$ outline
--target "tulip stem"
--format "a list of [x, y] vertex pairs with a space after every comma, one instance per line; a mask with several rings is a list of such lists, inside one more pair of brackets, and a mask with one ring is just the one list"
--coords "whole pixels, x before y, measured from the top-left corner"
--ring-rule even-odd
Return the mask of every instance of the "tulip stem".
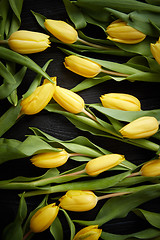
[[52, 177], [45, 179], [41, 179], [33, 182], [35, 186], [43, 186], [47, 184], [49, 184], [53, 182], [54, 182], [55, 179], [71, 176], [75, 176], [80, 174], [85, 173], [85, 169], [75, 172], [67, 174], [62, 175], [64, 174], [58, 176]]
[[101, 69], [101, 72], [106, 73], [110, 75], [119, 76], [126, 77], [130, 76], [127, 74], [120, 73], [118, 72], [110, 71], [105, 69]]
[[93, 120], [99, 123], [96, 117], [90, 113], [85, 109], [84, 109], [81, 111]]
[[89, 42], [80, 38], [78, 38], [78, 41], [86, 45], [97, 48], [102, 49], [106, 49], [107, 50], [111, 48], [107, 47], [106, 47], [92, 43]]
[[8, 40], [0, 40], [0, 44], [7, 44], [8, 42]]
[[116, 192], [118, 193], [114, 193], [105, 195], [98, 197], [98, 201], [101, 200], [113, 197], [121, 196], [124, 195], [132, 193], [130, 192]]
[[141, 172], [140, 171], [138, 172], [133, 173], [128, 176], [127, 177], [127, 178], [137, 176], [141, 175]]
[[30, 231], [28, 232], [24, 235], [23, 240], [27, 239], [27, 237], [33, 232]]

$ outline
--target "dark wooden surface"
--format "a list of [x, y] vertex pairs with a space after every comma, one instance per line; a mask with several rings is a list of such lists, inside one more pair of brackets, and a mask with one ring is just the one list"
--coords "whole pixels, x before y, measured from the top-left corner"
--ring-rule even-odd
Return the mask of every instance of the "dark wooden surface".
[[[43, 110], [43, 111], [36, 115], [24, 117], [5, 134], [4, 137], [17, 139], [22, 141], [25, 139], [25, 135], [32, 134], [28, 128], [29, 127], [36, 127], [49, 134], [57, 138], [64, 140], [72, 139], [79, 135], [83, 135], [87, 137], [96, 144], [113, 152], [126, 155], [126, 159], [136, 164], [152, 159], [153, 154], [152, 152], [129, 145], [105, 138], [96, 137], [88, 133], [84, 133], [77, 129], [63, 116], [56, 114], [49, 113]], [[141, 102], [143, 110], [160, 108], [160, 104], [159, 83], [154, 83], [136, 82], [132, 83], [127, 81], [117, 82], [111, 80], [92, 88], [79, 93], [84, 99], [86, 103], [95, 103], [100, 102], [99, 98], [103, 93], [118, 92], [132, 94], [138, 98]], [[62, 0], [50, 0], [40, 1], [24, 0], [22, 15], [22, 22], [21, 29], [43, 32], [43, 31], [37, 23], [30, 10], [37, 12], [51, 19], [57, 19], [66, 21], [67, 17]], [[65, 55], [58, 49], [56, 44], [52, 43], [52, 47], [41, 53], [30, 55], [33, 60], [41, 66], [43, 66], [48, 59], [54, 59], [46, 72], [51, 76], [57, 76], [58, 85], [69, 89], [78, 84], [83, 78], [71, 72], [64, 67], [63, 62]], [[18, 176], [37, 176], [46, 171], [32, 166], [28, 159], [21, 159], [19, 160], [14, 160], [8, 163], [1, 165], [0, 170], [1, 179], [6, 179]], [[103, 230], [113, 233], [125, 234], [135, 232], [145, 228], [149, 225], [138, 218], [131, 212], [125, 219], [119, 219], [108, 222], [103, 226]], [[19, 198], [16, 191], [1, 191], [0, 204], [0, 233], [4, 228], [4, 227], [14, 219], [19, 202]], [[21, 96], [25, 92], [32, 81], [34, 79], [35, 73], [28, 70], [25, 78], [22, 84], [19, 88], [19, 95]], [[90, 211], [90, 214], [86, 213], [69, 213], [73, 219], [81, 218], [79, 219], [93, 220], [100, 206], [99, 204], [95, 209]], [[27, 198], [28, 208], [28, 212], [34, 209], [38, 205], [42, 198], [42, 197]], [[147, 210], [158, 211], [159, 209], [158, 199], [157, 199], [143, 205]], [[53, 239], [48, 230], [45, 232], [34, 236], [33, 240], [40, 239]], [[97, 55], [97, 56], [107, 60], [117, 60], [123, 62], [127, 60], [121, 57], [103, 56]], [[105, 35], [100, 31], [95, 32], [90, 26], [86, 31], [88, 35], [97, 35]], [[3, 113], [9, 106], [8, 102], [3, 100], [0, 108], [0, 112]], [[64, 221], [65, 236], [65, 240], [69, 239], [69, 229]], [[69, 166], [71, 167], [75, 164], [69, 160]], [[96, 55], [91, 55], [95, 57]]]

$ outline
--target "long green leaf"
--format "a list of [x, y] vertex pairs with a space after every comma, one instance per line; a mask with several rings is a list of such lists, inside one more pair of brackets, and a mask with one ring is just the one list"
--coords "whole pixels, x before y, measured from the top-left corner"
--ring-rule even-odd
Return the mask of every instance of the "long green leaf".
[[50, 231], [53, 236], [55, 240], [63, 240], [63, 228], [61, 223], [58, 217], [56, 217], [56, 218], [53, 222], [50, 227]]
[[11, 223], [4, 229], [2, 238], [4, 239], [2, 240], [6, 240], [13, 239], [13, 240], [22, 239], [23, 237], [22, 224], [27, 214], [27, 206], [23, 196], [22, 194], [22, 198], [21, 196], [19, 207], [18, 210], [17, 215], [14, 221]]
[[74, 2], [72, 2], [69, 0], [63, 0], [63, 2], [65, 6], [65, 8], [71, 20], [74, 24], [76, 28], [76, 29], [80, 29], [86, 27], [86, 22], [82, 12], [81, 11], [77, 6], [75, 6]]
[[159, 13], [160, 11], [160, 7], [159, 7], [149, 4], [144, 3], [139, 1], [131, 0], [120, 1], [116, 0], [112, 1], [113, 0], [106, 0], [108, 1], [100, 0], [99, 1], [93, 0], [77, 0], [76, 3], [77, 6], [87, 8], [95, 9], [98, 7], [102, 7], [102, 8], [106, 7], [115, 9], [122, 12], [127, 12], [127, 13], [134, 10], [150, 11]]
[[156, 237], [160, 236], [160, 231], [156, 229], [152, 228], [151, 228], [138, 232], [129, 234], [125, 235], [127, 234], [120, 235], [104, 232], [102, 232], [101, 237], [102, 239], [106, 240], [110, 239], [108, 240], [121, 240], [142, 239], [148, 239], [150, 240]]
[[0, 136], [1, 136], [13, 126], [16, 122], [16, 121], [21, 109], [20, 102], [17, 106], [13, 106], [0, 117], [0, 123], [1, 127], [0, 132]]
[[151, 212], [146, 210], [140, 209], [136, 209], [132, 211], [137, 215], [141, 217], [143, 217], [153, 226], [160, 229], [160, 214], [155, 212]]
[[75, 234], [75, 228], [74, 224], [71, 219], [67, 212], [63, 209], [60, 209], [64, 214], [67, 220], [68, 224], [70, 228], [71, 235], [70, 236], [70, 240], [72, 240]]
[[7, 139], [1, 138], [0, 141], [0, 164], [10, 160], [23, 158], [37, 154], [42, 152], [51, 151], [59, 151], [58, 149], [53, 147], [39, 138], [39, 137], [34, 136], [30, 136], [23, 142], [22, 142], [12, 139]]
[[47, 73], [38, 65], [32, 60], [30, 58], [17, 53], [9, 49], [2, 47], [0, 47], [0, 58], [13, 62], [23, 65], [36, 72], [37, 73], [41, 74], [43, 77], [47, 78], [50, 82], [54, 83]]
[[143, 188], [145, 189], [125, 196], [111, 198], [105, 203], [99, 212], [95, 220], [91, 221], [88, 221], [76, 220], [79, 224], [86, 225], [98, 224], [100, 226], [109, 221], [116, 218], [121, 218], [126, 217], [129, 212], [134, 209], [138, 206], [148, 201], [156, 198], [160, 196], [160, 184], [156, 184], [154, 185]]

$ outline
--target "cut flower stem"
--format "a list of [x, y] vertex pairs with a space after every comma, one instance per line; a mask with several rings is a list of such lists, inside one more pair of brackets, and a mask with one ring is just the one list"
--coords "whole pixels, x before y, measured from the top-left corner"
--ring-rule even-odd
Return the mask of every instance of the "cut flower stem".
[[98, 201], [101, 200], [109, 198], [114, 197], [120, 196], [132, 193], [133, 192], [118, 192], [116, 193], [108, 194], [98, 197]]

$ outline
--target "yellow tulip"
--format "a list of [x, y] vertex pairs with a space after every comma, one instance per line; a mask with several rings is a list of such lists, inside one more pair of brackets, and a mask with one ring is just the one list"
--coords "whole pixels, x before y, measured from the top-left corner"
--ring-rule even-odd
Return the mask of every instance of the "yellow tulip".
[[77, 212], [88, 211], [92, 209], [96, 206], [98, 200], [96, 195], [91, 191], [72, 190], [71, 190], [69, 190], [66, 194], [59, 199], [60, 203], [59, 206], [66, 210], [73, 211]]
[[92, 78], [99, 74], [101, 71], [101, 66], [95, 62], [92, 61], [88, 59], [82, 58], [84, 57], [79, 57], [75, 55], [71, 55], [67, 57], [65, 57], [65, 61], [64, 64], [66, 68], [75, 73], [88, 78]]
[[113, 22], [107, 27], [106, 32], [108, 35], [108, 37], [107, 37], [109, 40], [121, 43], [131, 44], [135, 44], [140, 42], [144, 40], [146, 36], [145, 34], [130, 26], [125, 22], [119, 19]]
[[160, 64], [160, 37], [157, 42], [154, 44], [152, 42], [150, 46], [151, 52], [156, 61]]
[[57, 86], [56, 85], [55, 91], [53, 97], [56, 102], [62, 107], [69, 112], [74, 113], [79, 113], [83, 111], [85, 105], [84, 101], [79, 95], [75, 93], [70, 90]]
[[46, 19], [44, 23], [45, 26], [48, 31], [54, 36], [61, 41], [67, 44], [71, 44], [77, 41], [78, 37], [77, 31], [70, 25], [67, 23], [63, 21], [58, 20]]
[[28, 31], [24, 30], [20, 30], [11, 34], [11, 35], [8, 40], [9, 47], [14, 51], [23, 54], [28, 54], [35, 53], [43, 51], [49, 47], [50, 45], [49, 36], [45, 34], [37, 32]]
[[67, 152], [63, 149], [61, 150], [63, 151], [57, 152], [47, 152], [38, 154], [34, 156], [30, 159], [32, 163], [33, 164], [38, 167], [43, 168], [55, 168], [60, 166], [66, 163], [68, 159], [69, 156]]
[[45, 231], [53, 222], [57, 216], [59, 209], [59, 207], [54, 203], [53, 203], [39, 209], [32, 217], [30, 221], [30, 228], [31, 232], [37, 233], [40, 232]]
[[150, 161], [144, 164], [141, 169], [140, 171], [142, 176], [151, 177], [160, 176], [160, 159], [156, 159], [151, 161]]
[[74, 240], [98, 240], [101, 235], [102, 231], [102, 229], [98, 229], [98, 225], [93, 225], [86, 227], [82, 229], [77, 233], [73, 239]]
[[91, 160], [86, 164], [85, 170], [88, 175], [95, 176], [103, 172], [116, 166], [120, 163], [125, 160], [124, 156], [123, 155], [115, 154], [107, 154], [109, 155], [104, 155]]
[[100, 98], [101, 101], [103, 106], [107, 108], [122, 110], [127, 111], [139, 111], [141, 110], [141, 106], [140, 102], [137, 98], [133, 96], [128, 94], [114, 93], [107, 93], [109, 94], [102, 95]]
[[144, 116], [146, 117], [141, 117], [131, 122], [122, 128], [121, 127], [120, 132], [123, 136], [124, 137], [134, 139], [144, 138], [149, 137], [153, 135], [158, 131], [159, 125], [159, 124], [156, 118], [152, 117]]
[[[55, 85], [57, 84], [52, 84], [52, 83], [48, 81], [48, 82], [36, 88], [34, 92], [29, 96], [21, 101], [21, 105], [22, 107], [21, 112], [22, 114], [31, 115], [38, 113], [43, 109], [44, 109], [49, 102], [52, 98], [55, 90]], [[55, 77], [50, 78], [54, 81]]]

